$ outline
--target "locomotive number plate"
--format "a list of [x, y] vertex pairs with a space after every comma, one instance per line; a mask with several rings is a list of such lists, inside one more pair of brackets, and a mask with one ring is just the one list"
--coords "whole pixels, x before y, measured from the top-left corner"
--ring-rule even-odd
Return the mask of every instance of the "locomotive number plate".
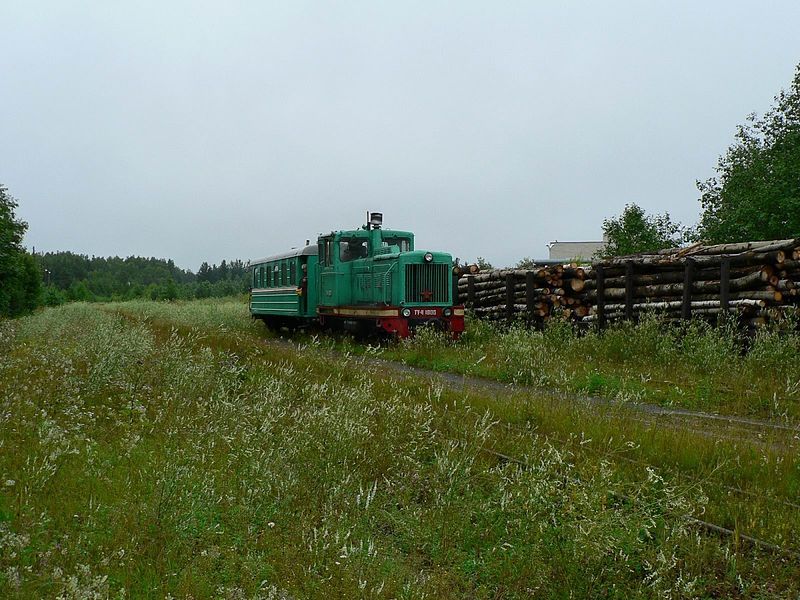
[[438, 309], [434, 308], [412, 308], [411, 317], [436, 317], [439, 313]]

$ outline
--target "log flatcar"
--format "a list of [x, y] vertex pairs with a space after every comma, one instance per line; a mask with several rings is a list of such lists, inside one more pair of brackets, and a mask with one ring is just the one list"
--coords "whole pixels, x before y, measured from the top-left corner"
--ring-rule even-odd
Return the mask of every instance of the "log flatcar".
[[251, 277], [250, 310], [252, 316], [262, 320], [270, 328], [289, 327], [318, 323], [325, 327], [353, 330], [383, 332], [401, 337], [408, 337], [418, 325], [427, 324], [443, 328], [457, 338], [464, 329], [464, 307], [455, 305], [452, 256], [446, 253], [416, 250], [412, 232], [382, 229], [382, 214], [372, 212], [366, 225], [356, 230], [338, 231], [319, 236], [317, 244], [250, 262]]

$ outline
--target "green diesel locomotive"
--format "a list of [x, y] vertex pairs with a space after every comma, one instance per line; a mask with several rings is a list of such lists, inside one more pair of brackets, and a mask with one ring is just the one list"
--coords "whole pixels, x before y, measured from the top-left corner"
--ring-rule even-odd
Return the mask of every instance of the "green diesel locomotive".
[[464, 329], [464, 307], [454, 305], [453, 257], [446, 253], [416, 250], [412, 232], [382, 229], [382, 214], [372, 212], [366, 225], [357, 230], [339, 231], [320, 236], [314, 245], [250, 262], [252, 281], [250, 297], [250, 312], [253, 317], [261, 319], [271, 328], [288, 327], [317, 323], [325, 327], [376, 331], [406, 337], [420, 324], [429, 324], [441, 327], [457, 338]]

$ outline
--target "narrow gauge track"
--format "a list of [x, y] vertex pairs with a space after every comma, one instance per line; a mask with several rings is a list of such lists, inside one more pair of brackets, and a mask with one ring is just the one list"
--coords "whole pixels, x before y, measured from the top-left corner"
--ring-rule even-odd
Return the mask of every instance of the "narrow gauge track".
[[400, 362], [383, 359], [364, 357], [364, 363], [414, 377], [425, 377], [442, 383], [451, 389], [481, 391], [497, 394], [529, 394], [547, 397], [555, 401], [609, 408], [617, 408], [627, 413], [619, 418], [675, 431], [685, 431], [704, 438], [740, 444], [744, 443], [763, 448], [779, 451], [800, 446], [800, 427], [792, 427], [784, 424], [744, 417], [717, 415], [705, 412], [659, 406], [652, 404], [632, 402], [562, 392], [550, 389], [507, 383], [489, 379], [438, 371], [406, 365]]
[[[697, 528], [708, 533], [724, 538], [733, 539], [737, 544], [741, 542], [765, 552], [783, 557], [800, 563], [800, 552], [779, 545], [748, 534], [733, 530], [718, 524], [700, 519], [692, 515], [679, 513], [670, 513], [675, 517], [686, 521]], [[500, 461], [514, 463], [523, 468], [531, 468], [528, 462], [521, 458], [481, 445], [477, 449], [481, 452], [494, 457]], [[532, 432], [520, 426], [508, 423], [501, 423], [504, 428], [515, 431], [523, 436], [528, 435]], [[612, 459], [618, 459], [645, 467], [651, 467], [648, 463], [615, 454]], [[795, 509], [800, 509], [799, 505], [776, 498], [760, 496], [762, 498]], [[751, 496], [756, 494], [722, 484], [715, 484], [724, 489], [744, 495]], [[701, 485], [703, 482], [698, 479], [688, 476], [682, 473], [671, 473], [684, 479], [693, 484]], [[600, 451], [594, 448], [583, 448], [595, 454], [609, 457], [608, 453]], [[566, 445], [567, 442], [551, 435], [545, 435], [545, 439], [552, 439]], [[618, 498], [633, 503], [633, 498], [619, 494], [615, 494]], [[569, 478], [572, 484], [584, 485], [580, 478]], [[462, 444], [466, 441], [449, 438], [454, 442]]]
[[[379, 359], [367, 359], [367, 363], [378, 362], [378, 366], [411, 376], [427, 377], [432, 381], [438, 381], [453, 389], [463, 389], [508, 394], [535, 394], [559, 401], [588, 404], [606, 408], [618, 408], [627, 412], [624, 419], [676, 431], [684, 431], [713, 440], [722, 440], [734, 443], [745, 443], [780, 450], [800, 444], [800, 433], [797, 429], [778, 424], [737, 417], [721, 417], [712, 419], [713, 426], [709, 427], [707, 423], [692, 421], [692, 417], [700, 420], [717, 415], [681, 409], [675, 410], [654, 405], [619, 401], [596, 397], [574, 395], [541, 388], [511, 384], [479, 378], [468, 377], [408, 366], [401, 363]], [[775, 440], [777, 434], [781, 439]]]
[[[735, 531], [721, 525], [700, 519], [692, 515], [678, 514], [673, 515], [684, 519], [700, 529], [719, 536], [739, 540], [765, 551], [785, 556], [800, 561], [800, 552], [776, 544], [754, 536]], [[708, 479], [694, 477], [679, 470], [665, 468], [664, 472], [689, 484], [701, 486], [708, 484], [732, 494], [759, 499], [773, 505], [779, 505], [793, 511], [800, 510], [800, 505], [781, 498], [753, 492]], [[612, 461], [622, 461], [645, 468], [653, 468], [652, 464], [616, 453], [612, 453], [592, 446], [581, 446], [580, 451], [587, 452]], [[491, 448], [480, 446], [479, 451], [492, 455], [501, 460], [517, 464], [525, 468], [530, 467], [525, 460]], [[494, 424], [523, 437], [527, 437], [536, 432], [523, 426], [512, 423], [499, 421]], [[556, 441], [563, 447], [569, 447], [574, 443], [547, 432], [541, 434], [544, 439]], [[471, 411], [477, 417], [481, 416], [476, 412]], [[573, 483], [582, 483], [576, 479]]]
[[[691, 515], [672, 513], [675, 517], [685, 520], [692, 525], [707, 532], [712, 533], [724, 538], [728, 538], [743, 542], [762, 551], [782, 556], [795, 561], [800, 560], [800, 553], [750, 535], [735, 531], [717, 524], [699, 519]], [[516, 464], [523, 468], [530, 468], [529, 464], [524, 460], [492, 449], [481, 446], [479, 450], [500, 460]], [[570, 478], [571, 482], [580, 485], [584, 485], [579, 479]], [[629, 497], [622, 495], [617, 495], [621, 499], [632, 501]]]
[[[784, 499], [749, 491], [722, 483], [714, 482], [715, 486], [728, 492], [742, 496], [756, 497], [774, 504], [779, 504], [795, 510], [800, 510], [800, 505]], [[608, 451], [602, 450], [592, 446], [582, 446], [581, 451], [589, 452], [601, 457], [616, 461], [620, 461], [646, 468], [653, 467], [651, 463]], [[665, 468], [663, 469], [671, 475], [691, 483], [702, 485], [710, 481], [691, 476], [679, 470]], [[530, 434], [531, 432], [523, 427], [510, 423], [502, 423], [503, 427], [521, 434]], [[543, 434], [545, 438], [554, 440], [564, 446], [569, 446], [572, 442], [549, 433]]]
[[[800, 425], [794, 426], [776, 422], [732, 415], [723, 415], [681, 408], [672, 408], [648, 403], [628, 402], [594, 396], [574, 394], [550, 389], [504, 382], [473, 376], [464, 375], [412, 366], [400, 362], [378, 358], [362, 357], [365, 363], [407, 374], [438, 379], [451, 386], [459, 386], [470, 389], [483, 389], [496, 392], [511, 393], [517, 392], [544, 395], [552, 399], [608, 407], [619, 407], [653, 417], [667, 417], [685, 420], [698, 420], [725, 426], [727, 429], [752, 434], [768, 431], [777, 432], [800, 442]], [[280, 342], [297, 345], [286, 340]]]
[[[675, 409], [651, 404], [624, 402], [599, 397], [570, 394], [542, 388], [500, 382], [483, 378], [466, 376], [406, 365], [400, 362], [362, 356], [363, 363], [414, 377], [423, 377], [462, 389], [508, 393], [539, 394], [557, 400], [607, 407], [618, 407], [629, 412], [626, 418], [639, 422], [656, 424], [676, 430], [684, 430], [700, 436], [732, 442], [743, 442], [785, 450], [790, 443], [800, 439], [800, 428], [748, 417], [726, 416], [680, 408]], [[699, 530], [795, 561], [800, 561], [800, 553], [761, 538], [686, 514], [674, 514]], [[669, 474], [690, 483], [699, 485], [710, 484], [731, 494], [746, 498], [756, 498], [791, 511], [800, 510], [800, 504], [769, 495], [760, 494], [722, 483], [691, 476], [678, 470], [668, 469]], [[653, 467], [650, 463], [617, 454], [611, 455], [594, 447], [584, 447], [582, 450], [643, 467]], [[480, 451], [527, 468], [525, 460], [481, 446]], [[514, 423], [502, 422], [502, 426], [523, 435], [530, 435], [532, 431]], [[776, 443], [761, 437], [766, 433], [783, 437], [787, 443]], [[543, 437], [551, 439], [567, 447], [571, 443], [546, 432]], [[685, 421], [701, 421], [692, 427]]]
[[[791, 436], [789, 441], [800, 440], [800, 428], [753, 418], [722, 415], [679, 408], [671, 408], [650, 404], [625, 402], [598, 397], [564, 393], [548, 389], [514, 384], [411, 366], [397, 361], [362, 356], [358, 357], [364, 364], [414, 377], [423, 377], [446, 384], [450, 387], [491, 392], [534, 394], [544, 395], [554, 399], [606, 407], [618, 407], [630, 412], [627, 418], [640, 422], [652, 423], [678, 430], [685, 430], [704, 437], [769, 446], [776, 445], [758, 437], [765, 432], [777, 433], [784, 437]], [[676, 514], [675, 516], [708, 533], [749, 545], [760, 550], [800, 562], [800, 553], [754, 536], [687, 514]], [[688, 483], [701, 485], [711, 483], [718, 488], [742, 497], [758, 498], [771, 504], [782, 506], [791, 511], [800, 510], [800, 504], [772, 496], [760, 494], [722, 483], [693, 477], [680, 471], [669, 469], [670, 475], [682, 479]], [[596, 448], [588, 447], [583, 450], [644, 467], [653, 467], [649, 463], [617, 454], [611, 455]], [[519, 458], [481, 446], [480, 451], [527, 468], [527, 463]], [[514, 423], [502, 422], [502, 426], [521, 434], [530, 435], [531, 431]], [[687, 426], [684, 421], [693, 419], [716, 425], [712, 428]], [[543, 437], [555, 440], [566, 447], [570, 443], [546, 432]], [[293, 342], [280, 338], [280, 343], [298, 347]], [[777, 444], [777, 449], [785, 450], [788, 444]], [[727, 435], [736, 432], [746, 435]], [[683, 424], [674, 421], [683, 420]]]

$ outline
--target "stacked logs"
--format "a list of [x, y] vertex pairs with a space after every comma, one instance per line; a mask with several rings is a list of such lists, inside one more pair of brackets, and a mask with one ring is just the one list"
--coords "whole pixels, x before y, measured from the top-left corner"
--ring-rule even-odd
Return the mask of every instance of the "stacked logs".
[[684, 248], [665, 250], [655, 253], [613, 258], [594, 262], [593, 279], [585, 286], [588, 299], [592, 302], [592, 313], [582, 320], [588, 322], [597, 321], [602, 325], [605, 321], [623, 318], [630, 319], [645, 311], [657, 311], [668, 319], [682, 319], [698, 316], [718, 317], [723, 314], [735, 314], [746, 326], [757, 327], [795, 312], [800, 304], [800, 240], [789, 239], [708, 246], [697, 244]]
[[458, 282], [458, 301], [473, 309], [476, 316], [491, 319], [512, 319], [522, 315], [534, 322], [541, 323], [552, 318], [575, 320], [588, 316], [592, 310], [585, 291], [589, 269], [571, 264], [567, 265], [550, 265], [528, 270], [515, 269], [509, 270], [499, 270], [461, 276]]
[[458, 281], [458, 301], [473, 309], [476, 316], [493, 319], [513, 319], [524, 315], [531, 323], [542, 323], [555, 318], [602, 326], [610, 320], [635, 319], [644, 312], [658, 312], [667, 320], [700, 317], [715, 319], [724, 314], [733, 314], [745, 326], [756, 327], [797, 314], [800, 307], [800, 239], [789, 239], [712, 246], [699, 244], [652, 253], [610, 258], [594, 262], [592, 266], [564, 265], [549, 265], [529, 270], [500, 270], [474, 274], [463, 274]]

